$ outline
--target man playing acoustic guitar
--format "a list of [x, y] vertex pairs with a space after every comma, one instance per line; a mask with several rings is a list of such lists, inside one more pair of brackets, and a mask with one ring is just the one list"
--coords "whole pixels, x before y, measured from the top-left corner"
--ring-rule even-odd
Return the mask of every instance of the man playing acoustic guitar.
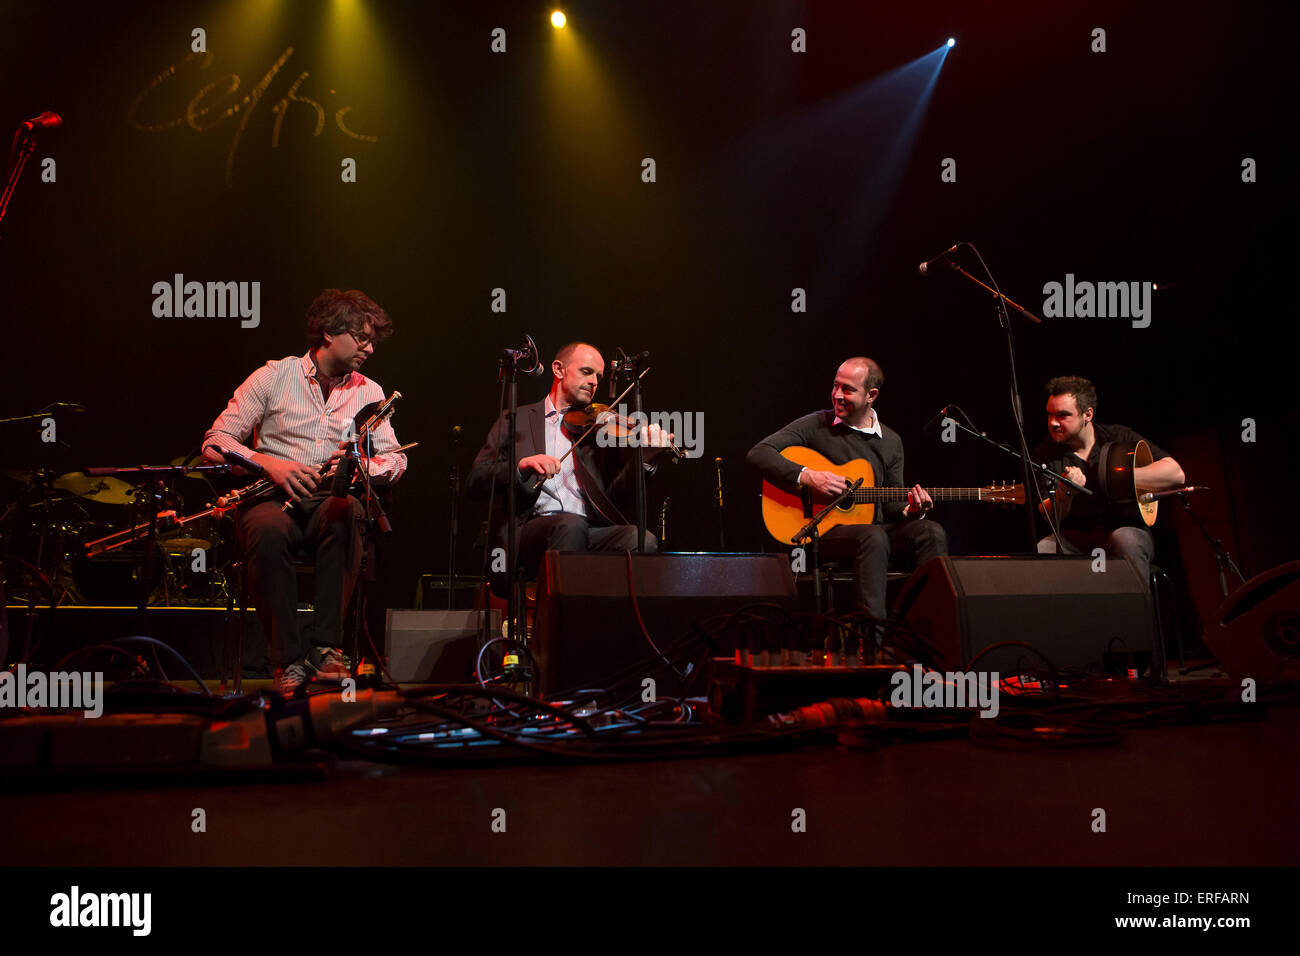
[[[1127, 558], [1145, 583], [1154, 551], [1154, 537], [1142, 526], [1135, 507], [1130, 517], [1114, 506], [1101, 479], [1101, 453], [1107, 443], [1133, 443], [1146, 441], [1136, 432], [1122, 425], [1108, 425], [1093, 421], [1097, 400], [1096, 387], [1086, 378], [1060, 375], [1047, 383], [1047, 417], [1049, 437], [1034, 450], [1033, 458], [1093, 492], [1090, 496], [1078, 493], [1073, 489], [1055, 482], [1055, 491], [1044, 489], [1043, 517], [1057, 516], [1061, 537], [1068, 553], [1087, 554], [1100, 546], [1110, 558]], [[1182, 486], [1186, 477], [1178, 462], [1157, 446], [1147, 441], [1152, 463], [1132, 467], [1131, 484], [1137, 488], [1155, 492]], [[1038, 551], [1052, 554], [1057, 550], [1055, 538], [1049, 535], [1039, 541]]]
[[[851, 481], [834, 471], [805, 468], [781, 453], [792, 446], [805, 446], [837, 466], [861, 459], [870, 464], [877, 485], [903, 488], [903, 444], [897, 433], [882, 424], [874, 408], [885, 379], [877, 363], [863, 356], [846, 360], [837, 370], [831, 393], [833, 408], [803, 416], [756, 444], [748, 453], [747, 462], [759, 470], [765, 479], [784, 491], [797, 493], [803, 485], [812, 490], [814, 501], [822, 504], [846, 489]], [[886, 585], [891, 557], [912, 566], [948, 552], [946, 533], [937, 522], [922, 520], [934, 504], [928, 492], [916, 484], [905, 495], [875, 507], [871, 523], [838, 525], [823, 534], [820, 545], [822, 556], [834, 560], [853, 560], [859, 602], [874, 619], [886, 619]]]

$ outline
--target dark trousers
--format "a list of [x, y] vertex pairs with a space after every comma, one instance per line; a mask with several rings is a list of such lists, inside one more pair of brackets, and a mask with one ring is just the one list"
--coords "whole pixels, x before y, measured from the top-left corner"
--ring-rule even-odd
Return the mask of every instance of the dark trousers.
[[887, 617], [886, 591], [887, 577], [891, 565], [910, 570], [930, 559], [948, 553], [946, 533], [938, 522], [927, 519], [906, 519], [892, 524], [842, 525], [832, 529], [820, 539], [820, 557], [825, 560], [853, 563], [859, 602], [872, 617], [882, 620]]
[[[1061, 529], [1061, 536], [1065, 545], [1066, 553], [1090, 555], [1095, 548], [1101, 548], [1109, 558], [1127, 558], [1137, 572], [1144, 584], [1149, 581], [1151, 561], [1154, 555], [1154, 538], [1146, 528], [1126, 526], [1112, 530], [1102, 529], [1087, 531], [1076, 529]], [[1038, 552], [1043, 553], [1057, 553], [1056, 539], [1050, 535], [1038, 541]]]
[[360, 568], [362, 505], [355, 497], [337, 498], [327, 496], [308, 500], [301, 511], [294, 507], [285, 512], [279, 502], [262, 502], [240, 513], [237, 529], [246, 564], [248, 588], [257, 608], [259, 618], [270, 645], [270, 660], [275, 667], [281, 668], [302, 660], [311, 650], [297, 628], [297, 581], [292, 559], [299, 552], [315, 559], [313, 643], [319, 647], [342, 647], [342, 620]]
[[[581, 516], [562, 512], [529, 519], [519, 530], [518, 539], [519, 565], [528, 576], [539, 568], [544, 551], [551, 550], [576, 552], [599, 551], [635, 551], [637, 543], [637, 527], [633, 525], [621, 525], [593, 527]], [[645, 542], [646, 553], [656, 553], [658, 545], [657, 538], [647, 530]]]

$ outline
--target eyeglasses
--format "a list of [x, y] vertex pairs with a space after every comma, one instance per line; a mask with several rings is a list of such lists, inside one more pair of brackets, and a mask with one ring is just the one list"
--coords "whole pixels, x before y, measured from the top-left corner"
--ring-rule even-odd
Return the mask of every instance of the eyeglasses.
[[352, 337], [359, 347], [364, 348], [366, 345], [374, 343], [374, 337], [363, 332], [348, 330], [347, 333]]

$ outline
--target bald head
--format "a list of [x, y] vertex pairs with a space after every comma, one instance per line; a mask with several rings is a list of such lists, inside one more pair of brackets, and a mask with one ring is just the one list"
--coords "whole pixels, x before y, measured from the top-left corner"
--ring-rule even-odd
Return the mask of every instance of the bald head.
[[857, 356], [845, 360], [840, 367], [841, 371], [847, 371], [861, 377], [859, 383], [864, 390], [873, 389], [880, 389], [884, 383], [883, 373], [879, 365], [873, 360], [865, 356]]
[[557, 409], [577, 405], [584, 406], [594, 401], [597, 387], [604, 374], [605, 365], [603, 358], [595, 348], [584, 342], [572, 342], [560, 349], [552, 363], [553, 381], [551, 395]]
[[854, 427], [869, 427], [874, 419], [873, 406], [884, 380], [883, 375], [877, 363], [863, 355], [845, 360], [837, 371], [832, 390], [832, 402], [837, 418]]

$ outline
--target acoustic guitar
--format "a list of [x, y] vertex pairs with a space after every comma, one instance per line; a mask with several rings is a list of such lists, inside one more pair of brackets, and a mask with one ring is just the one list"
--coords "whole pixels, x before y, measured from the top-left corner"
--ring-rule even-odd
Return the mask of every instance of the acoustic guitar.
[[[844, 477], [851, 483], [863, 478], [863, 484], [854, 494], [824, 519], [819, 528], [822, 534], [840, 525], [873, 523], [876, 505], [890, 502], [907, 501], [909, 488], [895, 487], [876, 487], [874, 469], [866, 459], [856, 459], [842, 465], [833, 464], [818, 452], [803, 446], [791, 446], [780, 452], [784, 457], [811, 470], [829, 471]], [[786, 545], [828, 501], [817, 502], [809, 488], [801, 486], [799, 493], [789, 493], [766, 481], [762, 485], [762, 513], [766, 529], [779, 541]], [[981, 487], [955, 488], [925, 488], [934, 501], [979, 501], [988, 503], [1022, 505], [1025, 500], [1024, 484], [1001, 484]]]

